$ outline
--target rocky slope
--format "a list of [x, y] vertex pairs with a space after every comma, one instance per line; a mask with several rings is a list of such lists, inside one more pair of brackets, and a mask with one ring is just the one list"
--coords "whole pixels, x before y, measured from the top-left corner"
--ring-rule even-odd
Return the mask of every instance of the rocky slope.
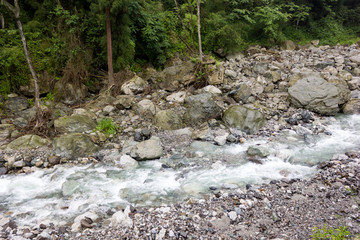
[[[158, 73], [150, 68], [122, 84], [122, 94], [115, 97], [102, 94], [80, 108], [70, 108], [60, 103], [46, 102], [47, 107], [53, 109], [53, 121], [48, 124], [56, 130], [57, 136], [50, 140], [36, 135], [24, 135], [18, 130], [25, 126], [35, 113], [25, 98], [11, 94], [3, 106], [9, 117], [1, 119], [0, 130], [0, 142], [3, 149], [0, 154], [0, 174], [28, 172], [66, 162], [83, 163], [105, 161], [122, 161], [122, 168], [136, 166], [136, 161], [156, 159], [167, 154], [171, 154], [195, 140], [209, 141], [219, 145], [230, 143], [241, 143], [258, 135], [271, 136], [282, 129], [292, 129], [306, 139], [317, 134], [327, 134], [320, 116], [327, 116], [342, 112], [349, 114], [360, 112], [360, 50], [357, 45], [347, 46], [324, 46], [292, 51], [267, 50], [256, 47], [248, 49], [248, 56], [238, 55], [219, 65], [209, 65], [211, 72], [207, 80], [209, 85], [200, 89], [186, 88], [197, 80], [193, 73], [194, 63], [180, 61]], [[190, 199], [187, 203], [159, 208], [131, 209], [109, 213], [110, 221], [91, 216], [78, 217], [77, 224], [72, 230], [76, 232], [88, 227], [96, 228], [73, 236], [77, 238], [105, 238], [154, 239], [183, 238], [204, 239], [214, 237], [253, 239], [305, 239], [310, 236], [312, 227], [321, 225], [326, 222], [334, 226], [348, 225], [352, 233], [359, 233], [358, 224], [359, 219], [358, 208], [359, 161], [357, 152], [336, 158], [325, 166], [314, 179], [306, 180], [289, 179], [250, 189], [217, 190], [207, 198], [198, 200]], [[1, 216], [2, 238], [19, 235], [28, 238], [46, 239], [51, 237], [66, 237], [71, 235], [66, 227], [41, 226], [37, 229], [16, 230], [15, 224], [9, 217]], [[121, 132], [113, 137], [94, 130], [100, 119], [109, 117], [121, 127]], [[264, 157], [266, 152], [255, 148], [255, 155], [250, 150], [249, 155]], [[66, 101], [72, 98], [70, 93], [66, 97]]]

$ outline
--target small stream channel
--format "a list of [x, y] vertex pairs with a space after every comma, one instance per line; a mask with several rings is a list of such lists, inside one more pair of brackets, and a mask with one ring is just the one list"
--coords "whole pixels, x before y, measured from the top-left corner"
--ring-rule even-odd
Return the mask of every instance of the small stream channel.
[[[168, 159], [141, 162], [138, 168], [129, 170], [121, 170], [114, 165], [102, 163], [78, 166], [70, 165], [58, 165], [51, 169], [41, 170], [25, 175], [9, 175], [0, 177], [0, 211], [15, 217], [18, 225], [36, 225], [43, 223], [65, 224], [78, 215], [89, 210], [94, 210], [98, 212], [106, 212], [109, 208], [130, 203], [136, 206], [147, 206], [180, 201], [192, 196], [196, 197], [209, 192], [209, 186], [218, 188], [225, 187], [244, 186], [248, 184], [260, 184], [271, 180], [285, 178], [306, 178], [316, 174], [315, 164], [330, 159], [333, 155], [342, 153], [360, 147], [360, 115], [353, 115], [325, 119], [327, 134], [311, 135], [306, 137], [291, 130], [284, 130], [270, 138], [251, 139], [242, 144], [236, 144], [219, 147], [207, 142], [193, 142], [191, 146], [178, 154], [172, 156]], [[272, 153], [264, 160], [263, 164], [257, 164], [246, 160], [246, 151], [248, 147], [257, 144], [263, 145]], [[185, 151], [193, 153], [191, 158], [185, 158]], [[161, 166], [165, 163], [174, 168], [165, 168]]]

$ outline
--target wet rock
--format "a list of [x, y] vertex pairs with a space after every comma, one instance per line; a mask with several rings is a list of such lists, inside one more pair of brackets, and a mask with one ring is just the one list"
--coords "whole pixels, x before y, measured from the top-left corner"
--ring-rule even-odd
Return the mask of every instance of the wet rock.
[[69, 133], [71, 134], [62, 135], [53, 139], [53, 147], [56, 154], [58, 156], [66, 158], [74, 158], [88, 156], [94, 154], [98, 149], [97, 145], [93, 143], [88, 135], [79, 133]]
[[183, 128], [185, 126], [180, 115], [174, 111], [172, 110], [162, 110], [156, 114], [154, 120], [154, 124], [158, 127], [164, 130], [174, 130]]
[[351, 100], [344, 105], [342, 110], [344, 114], [360, 114], [360, 99], [353, 99]]
[[163, 147], [161, 146], [161, 142], [159, 138], [157, 137], [152, 137], [151, 139], [141, 142], [137, 143], [135, 147], [131, 150], [130, 156], [136, 159], [137, 160], [146, 160], [157, 159], [161, 157], [163, 153]]
[[122, 155], [120, 158], [120, 159], [117, 163], [121, 168], [125, 169], [129, 169], [136, 168], [138, 166], [138, 162], [134, 159], [131, 157], [127, 155]]
[[7, 172], [8, 171], [6, 167], [0, 167], [0, 176], [5, 175]]
[[124, 83], [121, 87], [122, 92], [123, 92], [127, 95], [135, 95], [141, 93], [148, 87], [148, 83], [144, 80], [138, 76], [134, 76], [133, 78]]
[[289, 94], [292, 104], [296, 107], [305, 108], [318, 113], [326, 115], [332, 115], [336, 114], [339, 110], [340, 96], [340, 92], [338, 88], [334, 85], [329, 83], [325, 80], [321, 78], [317, 77], [309, 77], [298, 80], [296, 84], [288, 89]]
[[26, 135], [16, 139], [10, 143], [6, 146], [6, 149], [16, 149], [14, 150], [23, 149], [32, 149], [44, 146], [49, 146], [51, 143], [51, 141], [47, 139], [40, 137], [36, 135]]
[[262, 158], [266, 157], [270, 155], [270, 153], [269, 149], [263, 146], [260, 146], [256, 145], [254, 146], [250, 146], [247, 151], [247, 154], [251, 156], [258, 156]]
[[229, 126], [235, 128], [239, 128], [240, 130], [250, 134], [252, 134], [256, 132], [262, 127], [265, 125], [266, 121], [265, 117], [261, 112], [244, 107], [240, 106], [232, 106], [225, 111], [223, 115], [223, 121]]
[[70, 116], [67, 116], [61, 117], [57, 119], [54, 121], [55, 130], [61, 133], [81, 133], [89, 131], [93, 131], [95, 129], [96, 125], [95, 121], [93, 120], [89, 117], [85, 115], [74, 115]]

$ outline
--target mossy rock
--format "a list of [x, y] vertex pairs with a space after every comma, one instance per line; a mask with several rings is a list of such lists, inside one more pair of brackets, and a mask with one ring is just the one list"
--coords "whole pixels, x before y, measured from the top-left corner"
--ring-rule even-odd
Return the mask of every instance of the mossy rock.
[[9, 143], [6, 147], [6, 149], [11, 149], [15, 150], [22, 149], [32, 149], [44, 146], [47, 146], [51, 144], [51, 141], [49, 140], [36, 135], [24, 135], [26, 136], [22, 136]]
[[96, 125], [95, 121], [90, 118], [89, 116], [85, 115], [73, 115], [71, 116], [67, 116], [61, 117], [55, 120], [54, 123], [55, 128], [57, 132], [64, 133], [73, 133], [75, 132], [80, 133], [88, 131], [91, 131], [95, 129]]
[[172, 110], [162, 110], [155, 115], [154, 122], [156, 126], [164, 130], [174, 130], [179, 129], [184, 127], [184, 124], [180, 115]]

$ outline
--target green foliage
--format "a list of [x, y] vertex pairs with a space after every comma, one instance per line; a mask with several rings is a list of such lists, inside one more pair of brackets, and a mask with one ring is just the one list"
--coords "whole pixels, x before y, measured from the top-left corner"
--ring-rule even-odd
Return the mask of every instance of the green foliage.
[[46, 95], [47, 96], [41, 99], [46, 102], [47, 101], [54, 101], [54, 97], [52, 93], [50, 92]]
[[102, 118], [98, 123], [95, 130], [99, 131], [103, 133], [108, 137], [111, 135], [115, 135], [118, 132], [119, 128], [112, 120], [111, 118]]
[[350, 237], [350, 233], [347, 229], [347, 227], [340, 227], [335, 229], [331, 227], [329, 227], [325, 224], [323, 228], [314, 227], [313, 230], [313, 235], [311, 236], [313, 240], [321, 240], [325, 239], [338, 240], [342, 240], [347, 239]]

